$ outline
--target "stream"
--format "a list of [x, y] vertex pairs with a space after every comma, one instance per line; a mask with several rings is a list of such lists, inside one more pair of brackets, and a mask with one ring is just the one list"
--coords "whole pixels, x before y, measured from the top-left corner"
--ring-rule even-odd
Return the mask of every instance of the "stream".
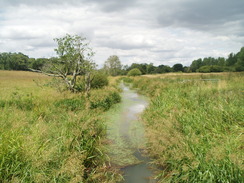
[[156, 182], [153, 178], [153, 173], [149, 163], [150, 159], [146, 157], [144, 152], [145, 146], [146, 141], [144, 135], [144, 127], [140, 119], [140, 115], [147, 106], [148, 102], [147, 98], [143, 96], [138, 94], [135, 90], [131, 90], [128, 86], [125, 86], [122, 82], [121, 87], [124, 90], [121, 94], [122, 99], [120, 104], [116, 105], [113, 109], [109, 110], [108, 115], [109, 121], [107, 133], [110, 141], [109, 150], [109, 155], [112, 166], [118, 167], [123, 173], [124, 179], [123, 183], [152, 183]]

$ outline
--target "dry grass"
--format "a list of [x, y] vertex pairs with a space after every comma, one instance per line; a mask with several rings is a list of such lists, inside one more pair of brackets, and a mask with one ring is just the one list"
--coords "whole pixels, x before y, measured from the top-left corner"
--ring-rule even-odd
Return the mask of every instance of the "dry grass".
[[148, 143], [148, 149], [154, 159], [154, 163], [163, 170], [159, 176], [161, 182], [208, 182], [212, 183], [219, 182], [242, 182], [243, 172], [243, 130], [244, 98], [243, 94], [244, 86], [244, 73], [222, 73], [200, 74], [199, 73], [189, 74], [169, 73], [171, 74], [137, 77], [133, 79], [134, 86], [141, 92], [150, 97], [151, 101], [150, 105], [143, 114], [143, 120], [145, 121]]
[[165, 78], [174, 77], [172, 78], [178, 77], [182, 77], [182, 76], [191, 78], [195, 76], [222, 76], [231, 74], [228, 72], [222, 72], [220, 73], [169, 73], [161, 74], [147, 75], [143, 75], [143, 77], [154, 78]]
[[[75, 94], [67, 91], [61, 93], [49, 85], [52, 78], [36, 73], [17, 71], [0, 71], [0, 137], [0, 182], [85, 182], [112, 182], [117, 179], [117, 174], [106, 166], [106, 158], [103, 142], [105, 138], [105, 128], [102, 110], [92, 109], [94, 110], [84, 108], [86, 101], [82, 94]], [[106, 94], [111, 90], [116, 94], [116, 90], [109, 88], [99, 90], [99, 95], [107, 101], [106, 97], [103, 97], [102, 93]], [[92, 91], [93, 98], [96, 98], [97, 91]], [[106, 174], [102, 173], [106, 170]], [[115, 101], [110, 100], [111, 103]]]

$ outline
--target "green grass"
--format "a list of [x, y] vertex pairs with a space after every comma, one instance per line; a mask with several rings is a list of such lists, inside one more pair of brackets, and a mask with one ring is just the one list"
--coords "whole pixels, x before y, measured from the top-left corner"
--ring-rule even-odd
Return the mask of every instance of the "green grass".
[[133, 79], [133, 85], [142, 93], [150, 97], [151, 101], [149, 106], [144, 112], [143, 117], [146, 127], [146, 136], [148, 140], [147, 147], [155, 163], [161, 170], [158, 176], [160, 182], [214, 182], [243, 182], [243, 139], [244, 105], [244, 73], [224, 73], [222, 74], [180, 75], [160, 75], [152, 78], [142, 77], [137, 77]]
[[[91, 91], [91, 96], [90, 100], [86, 100], [82, 94], [75, 94], [67, 92], [61, 93], [45, 85], [51, 79], [42, 75], [28, 72], [0, 71], [0, 85], [1, 85], [0, 98], [0, 182], [85, 182], [116, 182], [120, 177], [114, 169], [107, 165], [108, 158], [105, 153], [106, 127], [104, 119], [104, 112], [115, 103], [119, 102], [119, 95], [117, 90], [113, 87], [109, 87], [102, 89]], [[98, 98], [102, 101], [109, 101], [109, 105], [103, 105], [91, 107]]]

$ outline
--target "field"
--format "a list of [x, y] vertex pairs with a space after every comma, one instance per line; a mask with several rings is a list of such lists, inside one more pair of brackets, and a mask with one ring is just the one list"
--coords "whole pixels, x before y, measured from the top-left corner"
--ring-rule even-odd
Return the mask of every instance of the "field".
[[106, 126], [104, 123], [104, 112], [108, 109], [115, 103], [119, 102], [119, 94], [116, 88], [109, 86], [103, 89], [92, 90], [90, 100], [85, 99], [83, 94], [76, 94], [65, 91], [61, 92], [52, 87], [55, 83], [52, 78], [39, 74], [29, 72], [15, 71], [0, 71], [0, 153], [0, 182], [100, 182], [115, 182], [118, 173], [107, 165], [107, 156], [104, 154], [106, 141]]
[[133, 83], [133, 87], [138, 89], [138, 92], [148, 96], [151, 100], [150, 106], [146, 109], [142, 117], [145, 124], [148, 151], [153, 160], [153, 163], [159, 167], [158, 178], [160, 182], [243, 182], [243, 156], [244, 152], [243, 147], [244, 97], [244, 73], [223, 73], [221, 74], [169, 74], [149, 76], [130, 78], [125, 80]]
[[[112, 183], [116, 182], [122, 178], [116, 169], [110, 166], [106, 146], [109, 142], [106, 133], [107, 125], [105, 112], [116, 103], [120, 102], [119, 90], [115, 87], [117, 78], [110, 78], [110, 85], [102, 89], [95, 89], [91, 91], [91, 96], [89, 100], [85, 98], [83, 93], [71, 93], [62, 89], [53, 78], [36, 73], [17, 71], [0, 71], [0, 182], [70, 182], [99, 183], [103, 182]], [[150, 99], [150, 104], [144, 112], [141, 117], [145, 125], [147, 144], [147, 150], [153, 162], [158, 168], [157, 177], [160, 182], [243, 182], [243, 159], [244, 85], [244, 73], [200, 74], [196, 73], [192, 74], [170, 73], [161, 75], [152, 75], [124, 78], [125, 81], [132, 83], [133, 87]]]

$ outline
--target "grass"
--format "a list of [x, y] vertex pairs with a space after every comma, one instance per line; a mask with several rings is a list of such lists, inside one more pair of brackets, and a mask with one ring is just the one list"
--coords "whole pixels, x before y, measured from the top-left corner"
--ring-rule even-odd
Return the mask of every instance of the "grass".
[[187, 74], [159, 75], [152, 77], [137, 77], [127, 80], [132, 82], [134, 87], [151, 99], [150, 105], [145, 111], [142, 117], [145, 123], [146, 129], [146, 136], [148, 140], [147, 147], [154, 162], [161, 170], [158, 175], [159, 182], [234, 182], [243, 182], [243, 145], [244, 99], [244, 73], [223, 73], [221, 74]]
[[[51, 78], [36, 73], [16, 71], [0, 71], [0, 127], [0, 182], [85, 182], [116, 182], [120, 177], [116, 171], [107, 165], [108, 158], [105, 153], [106, 129], [104, 118], [104, 111], [120, 100], [117, 90], [111, 86], [101, 89], [91, 91], [91, 98], [89, 101], [84, 98], [82, 94], [75, 94], [68, 92], [60, 92], [50, 86]], [[99, 105], [94, 105], [99, 98]]]

